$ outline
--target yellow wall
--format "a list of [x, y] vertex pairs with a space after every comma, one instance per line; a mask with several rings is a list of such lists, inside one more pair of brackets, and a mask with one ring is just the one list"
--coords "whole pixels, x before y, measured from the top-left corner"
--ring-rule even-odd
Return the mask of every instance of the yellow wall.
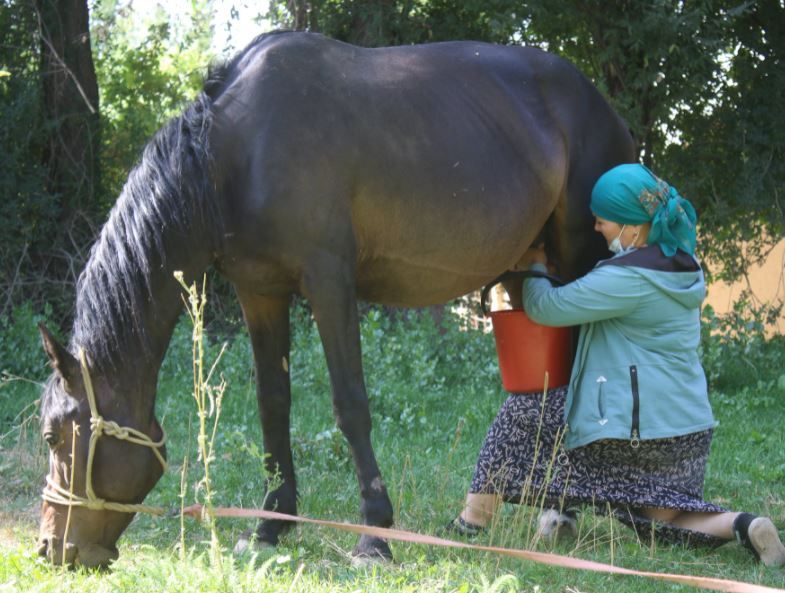
[[[748, 272], [749, 282], [752, 293], [759, 301], [764, 303], [785, 302], [785, 239], [783, 239], [776, 246], [762, 266], [753, 266]], [[747, 287], [746, 279], [742, 279], [732, 285], [722, 282], [715, 282], [709, 285], [706, 303], [710, 304], [718, 314], [730, 311], [735, 301], [743, 289]], [[773, 332], [785, 335], [785, 314], [769, 329]]]

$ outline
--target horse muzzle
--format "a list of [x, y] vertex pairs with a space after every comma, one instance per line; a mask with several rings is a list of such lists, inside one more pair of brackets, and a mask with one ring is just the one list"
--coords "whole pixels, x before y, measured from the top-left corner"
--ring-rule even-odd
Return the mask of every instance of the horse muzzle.
[[106, 568], [119, 557], [119, 553], [116, 547], [108, 548], [99, 544], [90, 543], [78, 544], [67, 542], [65, 546], [65, 554], [63, 551], [62, 538], [52, 537], [43, 537], [39, 539], [38, 552], [39, 556], [46, 558], [54, 565], [66, 565], [71, 568], [82, 566], [89, 568]]

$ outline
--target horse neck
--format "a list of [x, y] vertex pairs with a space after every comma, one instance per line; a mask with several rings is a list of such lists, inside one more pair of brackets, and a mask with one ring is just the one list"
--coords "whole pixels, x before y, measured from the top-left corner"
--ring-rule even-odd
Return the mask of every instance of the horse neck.
[[146, 351], [139, 354], [148, 354], [145, 358], [148, 365], [148, 372], [156, 378], [174, 331], [183, 310], [184, 290], [174, 275], [181, 272], [187, 285], [200, 280], [212, 259], [212, 253], [205, 247], [206, 241], [191, 243], [191, 249], [182, 249], [179, 257], [174, 257], [152, 275], [150, 282], [149, 298], [142, 309], [140, 319], [146, 338], [131, 344], [130, 349], [136, 346], [142, 346]]
[[[197, 222], [180, 226], [163, 224], [157, 219], [145, 220], [144, 216], [153, 217], [155, 208], [140, 208], [121, 196], [104, 227], [78, 283], [75, 319], [71, 350], [85, 349], [89, 357], [91, 369], [111, 380], [116, 387], [116, 398], [125, 399], [137, 418], [149, 417], [155, 397], [158, 373], [173, 332], [183, 307], [183, 290], [174, 273], [182, 272], [184, 280], [189, 283], [201, 276], [213, 259], [214, 234], [204, 225]], [[147, 232], [154, 224], [164, 230], [154, 236]]]
[[[139, 288], [134, 302], [128, 305], [128, 293], [113, 290], [108, 286], [80, 293], [77, 304], [73, 349], [84, 347], [90, 358], [91, 366], [121, 388], [116, 392], [119, 397], [122, 393], [135, 394], [132, 401], [127, 402], [138, 418], [149, 417], [155, 399], [157, 376], [174, 330], [183, 308], [183, 289], [175, 277], [175, 272], [182, 272], [184, 280], [189, 284], [201, 276], [210, 263], [212, 255], [208, 247], [210, 242], [199, 237], [192, 237], [167, 250], [166, 257], [150, 267], [151, 272], [144, 277], [144, 286]], [[106, 299], [99, 308], [87, 301], [102, 292]], [[88, 316], [95, 313], [96, 319], [90, 328], [80, 327], [90, 323]]]

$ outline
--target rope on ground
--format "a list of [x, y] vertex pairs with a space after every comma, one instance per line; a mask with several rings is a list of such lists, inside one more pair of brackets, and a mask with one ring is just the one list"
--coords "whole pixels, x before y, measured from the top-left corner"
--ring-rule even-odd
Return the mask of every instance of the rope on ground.
[[[492, 553], [559, 567], [648, 578], [730, 593], [785, 593], [785, 589], [774, 588], [743, 582], [709, 577], [640, 571], [587, 560], [549, 553], [472, 544], [401, 530], [315, 519], [258, 509], [225, 508], [215, 507], [211, 512], [215, 517], [257, 518], [288, 521], [323, 526], [362, 535], [368, 535], [386, 539], [427, 545], [484, 551]], [[182, 510], [183, 514], [201, 520], [204, 512], [202, 505], [196, 504]]]

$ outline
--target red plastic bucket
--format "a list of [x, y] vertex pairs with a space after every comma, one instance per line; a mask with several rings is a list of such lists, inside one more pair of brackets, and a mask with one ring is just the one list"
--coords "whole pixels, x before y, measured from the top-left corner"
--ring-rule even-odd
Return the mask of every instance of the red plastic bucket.
[[[489, 312], [485, 311], [485, 299], [491, 287], [504, 280], [521, 280], [525, 277], [536, 274], [529, 272], [505, 273], [483, 289], [482, 305], [484, 313], [491, 318], [503, 387], [506, 391], [514, 393], [542, 391], [544, 386], [544, 378], [547, 371], [549, 388], [565, 385], [569, 382], [572, 364], [571, 328], [543, 326], [532, 321], [523, 310], [518, 309]], [[558, 279], [548, 277], [553, 281], [561, 283]]]

